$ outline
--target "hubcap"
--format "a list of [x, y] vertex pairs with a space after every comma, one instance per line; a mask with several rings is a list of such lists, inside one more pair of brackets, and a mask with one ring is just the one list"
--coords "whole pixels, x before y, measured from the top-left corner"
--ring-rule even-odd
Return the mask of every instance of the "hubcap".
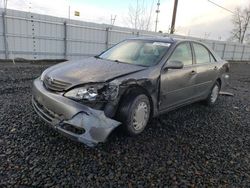
[[148, 120], [149, 114], [149, 112], [147, 104], [144, 102], [140, 102], [136, 108], [134, 114], [133, 119], [133, 123], [134, 129], [138, 131], [139, 130], [140, 130], [145, 127]]
[[212, 90], [211, 97], [211, 102], [213, 103], [217, 100], [219, 92], [219, 86], [217, 85], [216, 84]]

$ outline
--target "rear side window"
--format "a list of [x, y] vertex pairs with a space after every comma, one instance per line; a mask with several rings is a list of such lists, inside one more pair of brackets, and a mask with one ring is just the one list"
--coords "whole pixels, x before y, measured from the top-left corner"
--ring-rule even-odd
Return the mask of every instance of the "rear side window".
[[186, 43], [183, 43], [177, 46], [170, 58], [169, 61], [179, 61], [183, 62], [184, 65], [192, 65], [192, 55], [191, 48], [189, 43], [185, 42]]
[[195, 43], [193, 43], [194, 50], [196, 59], [196, 63], [199, 64], [208, 63], [210, 62], [210, 58], [212, 58], [210, 52], [202, 45]]

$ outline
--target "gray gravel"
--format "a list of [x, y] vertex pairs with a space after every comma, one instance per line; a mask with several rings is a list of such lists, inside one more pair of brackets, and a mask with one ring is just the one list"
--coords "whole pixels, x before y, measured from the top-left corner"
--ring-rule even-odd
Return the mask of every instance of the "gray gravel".
[[40, 186], [45, 187], [56, 186], [60, 187], [64, 185], [94, 187], [138, 187], [175, 186], [192, 187], [215, 186], [250, 187], [250, 65], [243, 64], [231, 66], [232, 72], [232, 83], [228, 91], [235, 93], [234, 97], [221, 96], [216, 107], [210, 108], [198, 103], [168, 113], [152, 121], [143, 134], [135, 138], [123, 136], [120, 131], [115, 131], [107, 142], [95, 148], [89, 148], [66, 138], [54, 131], [36, 115], [32, 109], [30, 101], [31, 97], [30, 93], [32, 80], [40, 75], [46, 66], [25, 64], [8, 64], [0, 63], [0, 187]]

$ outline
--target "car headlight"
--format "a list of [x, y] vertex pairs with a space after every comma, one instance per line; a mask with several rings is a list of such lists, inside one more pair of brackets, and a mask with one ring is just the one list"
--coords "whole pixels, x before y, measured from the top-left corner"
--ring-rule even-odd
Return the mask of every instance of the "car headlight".
[[115, 84], [109, 83], [110, 84], [105, 84], [97, 85], [99, 84], [75, 88], [65, 93], [64, 96], [70, 98], [78, 100], [84, 100], [91, 101], [100, 100], [98, 101], [107, 100], [113, 100], [118, 96], [119, 90], [119, 86]]
[[97, 99], [95, 98], [99, 95], [98, 94], [97, 88], [96, 88], [92, 86], [88, 87], [82, 87], [73, 89], [65, 93], [64, 96], [66, 96], [66, 97], [75, 99], [80, 100], [87, 100], [92, 101]]

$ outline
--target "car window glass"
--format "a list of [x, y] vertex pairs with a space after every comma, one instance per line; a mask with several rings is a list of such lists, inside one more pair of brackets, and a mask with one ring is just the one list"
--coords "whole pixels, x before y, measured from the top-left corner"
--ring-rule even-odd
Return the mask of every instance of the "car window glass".
[[170, 61], [179, 61], [183, 62], [184, 65], [192, 65], [192, 54], [191, 50], [190, 45], [189, 43], [183, 43], [179, 45], [178, 45], [171, 56], [169, 60]]
[[145, 66], [152, 66], [158, 63], [167, 51], [171, 44], [167, 42], [144, 41], [142, 41], [144, 40], [127, 40], [111, 48], [99, 56], [101, 58], [122, 63], [126, 63]]
[[194, 50], [196, 59], [196, 62], [197, 64], [208, 63], [210, 62], [210, 53], [204, 46], [199, 44], [193, 43]]

